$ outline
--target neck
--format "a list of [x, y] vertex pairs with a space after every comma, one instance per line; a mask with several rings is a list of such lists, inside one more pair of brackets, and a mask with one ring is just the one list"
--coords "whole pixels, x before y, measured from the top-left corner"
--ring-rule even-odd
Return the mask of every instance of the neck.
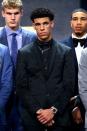
[[20, 26], [14, 27], [10, 27], [6, 25], [10, 30], [14, 31], [18, 30]]
[[83, 37], [86, 33], [73, 33], [74, 35], [75, 36], [79, 38]]

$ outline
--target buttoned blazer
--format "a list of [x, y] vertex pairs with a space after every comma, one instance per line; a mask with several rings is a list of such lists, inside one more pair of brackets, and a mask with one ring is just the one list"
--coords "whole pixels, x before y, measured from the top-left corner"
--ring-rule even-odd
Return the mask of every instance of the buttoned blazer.
[[[30, 44], [19, 50], [18, 55], [17, 71], [16, 82], [16, 88], [17, 94], [22, 100], [22, 105], [24, 110], [23, 110], [21, 114], [24, 119], [24, 121], [27, 121], [27, 124], [36, 120], [37, 119], [33, 117], [38, 109], [45, 108], [50, 108], [51, 106], [55, 106], [58, 110], [58, 117], [55, 118], [57, 119], [56, 121], [61, 125], [68, 125], [70, 121], [69, 120], [69, 110], [68, 105], [70, 98], [73, 94], [75, 78], [74, 66], [72, 56], [72, 52], [70, 48], [63, 45], [59, 44], [53, 40], [52, 46], [50, 52], [48, 62], [48, 69], [46, 77], [45, 78], [43, 68], [42, 61], [42, 57], [41, 52], [38, 47], [37, 44], [38, 44], [36, 40], [34, 43]], [[23, 114], [27, 114], [25, 119], [25, 115]], [[32, 119], [30, 115], [31, 115], [33, 116]], [[61, 116], [62, 114], [62, 118]]]

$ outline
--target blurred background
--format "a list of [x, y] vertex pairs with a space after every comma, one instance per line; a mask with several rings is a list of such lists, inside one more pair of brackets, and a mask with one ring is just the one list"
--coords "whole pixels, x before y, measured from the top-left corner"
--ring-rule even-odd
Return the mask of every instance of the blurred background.
[[[82, 8], [87, 9], [87, 0], [22, 0], [24, 5], [24, 14], [22, 18], [21, 25], [24, 26], [32, 26], [32, 24], [30, 18], [30, 14], [33, 9], [40, 7], [45, 7], [50, 9], [54, 12], [55, 16], [55, 25], [54, 29], [53, 34], [56, 40], [59, 40], [65, 37], [71, 33], [70, 25], [70, 21], [71, 13], [74, 9], [78, 8]], [[5, 22], [4, 24], [4, 20], [1, 15], [1, 5], [0, 7], [0, 27], [4, 26]], [[0, 6], [2, 1], [3, 0], [0, 0]]]

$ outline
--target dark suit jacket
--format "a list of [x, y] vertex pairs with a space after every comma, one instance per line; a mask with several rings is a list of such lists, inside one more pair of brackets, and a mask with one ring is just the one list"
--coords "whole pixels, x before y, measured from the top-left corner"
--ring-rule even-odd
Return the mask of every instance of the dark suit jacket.
[[[78, 95], [78, 97], [77, 97], [75, 102], [77, 107], [78, 106], [79, 106], [81, 110], [83, 118], [84, 120], [85, 115], [84, 117], [85, 111], [85, 110], [82, 103], [80, 98], [78, 94], [79, 94], [78, 87], [78, 64], [75, 50], [73, 43], [72, 37], [70, 36], [65, 39], [60, 41], [63, 43], [63, 44], [67, 46], [72, 48], [74, 58], [75, 72], [75, 77], [76, 75], [75, 82], [75, 88], [74, 95]], [[86, 44], [85, 42], [84, 48], [86, 48], [87, 46], [87, 38], [86, 40]]]
[[46, 78], [43, 73], [42, 56], [41, 52], [38, 47], [37, 44], [38, 44], [37, 41], [31, 44], [26, 46], [22, 49], [19, 51], [18, 58], [17, 69], [16, 84], [17, 94], [20, 98], [22, 102], [23, 111], [22, 109], [21, 114], [21, 115], [23, 119], [27, 124], [28, 125], [29, 123], [32, 124], [36, 123], [37, 121], [35, 117], [36, 113], [37, 110], [43, 108], [50, 108], [51, 106], [55, 106], [58, 110], [58, 112], [56, 116], [56, 120], [54, 121], [58, 122], [59, 125], [63, 125], [65, 126], [69, 124], [69, 111], [68, 104], [71, 97], [72, 96], [73, 96], [74, 85], [75, 81], [74, 80], [75, 78], [73, 60], [71, 49], [67, 47], [60, 44], [58, 44], [53, 40], [51, 49], [50, 50], [49, 59], [48, 73]]
[[62, 43], [67, 46], [71, 48], [72, 48], [73, 55], [74, 59], [75, 71], [76, 71], [75, 78], [76, 76], [75, 81], [75, 88], [76, 86], [75, 91], [75, 95], [79, 94], [78, 93], [78, 65], [76, 56], [75, 49], [73, 43], [72, 37], [71, 36], [63, 40], [61, 40], [61, 44]]

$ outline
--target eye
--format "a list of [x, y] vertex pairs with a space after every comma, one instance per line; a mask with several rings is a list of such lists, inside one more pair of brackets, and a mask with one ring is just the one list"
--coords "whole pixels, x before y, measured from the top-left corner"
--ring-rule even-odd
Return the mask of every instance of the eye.
[[15, 12], [14, 15], [18, 15], [19, 13], [20, 12]]
[[5, 14], [10, 15], [13, 13], [8, 12]]
[[82, 21], [86, 21], [87, 19], [86, 17], [82, 17], [81, 19]]
[[40, 26], [40, 23], [35, 23], [35, 26]]
[[79, 19], [77, 17], [73, 17], [72, 19], [73, 21], [77, 21]]
[[46, 26], [50, 23], [47, 22], [44, 22], [43, 25]]

